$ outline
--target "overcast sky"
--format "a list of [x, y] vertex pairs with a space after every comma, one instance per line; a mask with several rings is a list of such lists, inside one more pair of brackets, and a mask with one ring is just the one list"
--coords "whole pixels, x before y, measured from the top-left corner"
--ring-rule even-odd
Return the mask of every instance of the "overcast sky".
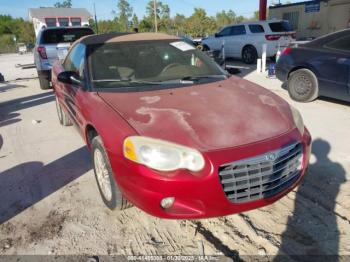
[[[205, 9], [209, 15], [213, 15], [219, 11], [232, 9], [236, 14], [246, 16], [252, 16], [254, 11], [258, 10], [259, 0], [164, 0], [161, 2], [169, 4], [171, 11], [171, 15], [175, 15], [177, 13], [183, 14], [187, 16], [190, 15], [195, 7], [200, 7]], [[34, 8], [42, 6], [52, 6], [58, 0], [0, 0], [0, 14], [8, 14], [15, 17], [22, 17], [27, 19], [28, 15], [28, 8]], [[73, 7], [83, 7], [88, 9], [92, 14], [93, 8], [93, 4], [95, 1], [97, 11], [98, 19], [109, 19], [113, 17], [112, 10], [116, 10], [117, 0], [72, 0]], [[128, 0], [134, 9], [134, 12], [141, 18], [145, 13], [145, 6], [149, 0]], [[300, 0], [295, 0], [291, 2], [300, 2]], [[285, 0], [281, 0], [282, 3], [287, 1]], [[268, 0], [270, 4], [273, 0]], [[273, 1], [278, 2], [277, 0]]]

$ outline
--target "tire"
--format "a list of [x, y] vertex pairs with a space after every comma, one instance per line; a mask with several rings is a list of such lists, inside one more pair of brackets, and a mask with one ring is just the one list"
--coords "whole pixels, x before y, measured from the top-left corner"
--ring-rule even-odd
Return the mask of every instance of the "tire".
[[247, 64], [252, 64], [256, 63], [258, 56], [258, 54], [256, 48], [253, 46], [247, 46], [243, 48], [242, 53], [242, 61]]
[[59, 121], [61, 125], [66, 126], [71, 126], [72, 124], [71, 120], [70, 119], [66, 113], [65, 113], [60, 104], [56, 95], [56, 109]]
[[201, 51], [205, 51], [203, 52], [208, 51], [210, 50], [209, 46], [205, 45], [202, 45]]
[[[122, 194], [114, 178], [114, 176], [107, 154], [100, 136], [95, 136], [92, 141], [92, 149], [91, 151], [95, 176], [98, 188], [102, 199], [105, 205], [111, 210], [119, 211], [132, 207], [132, 204], [125, 199]], [[101, 173], [101, 169], [105, 168], [105, 170]], [[103, 180], [105, 182], [99, 182]], [[101, 174], [104, 172], [106, 174]]]
[[43, 90], [46, 90], [51, 88], [50, 86], [50, 82], [47, 78], [40, 76], [39, 77], [40, 88]]
[[319, 90], [317, 77], [315, 75], [311, 70], [307, 69], [300, 69], [291, 73], [288, 79], [288, 91], [291, 98], [296, 101], [301, 102], [310, 102], [316, 99], [319, 95]]
[[197, 49], [201, 51], [203, 51], [203, 46], [200, 44], [196, 46]]

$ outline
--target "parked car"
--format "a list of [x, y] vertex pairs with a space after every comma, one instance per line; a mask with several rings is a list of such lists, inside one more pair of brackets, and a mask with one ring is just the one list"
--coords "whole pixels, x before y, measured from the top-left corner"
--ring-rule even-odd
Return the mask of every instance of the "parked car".
[[17, 44], [18, 52], [20, 55], [27, 53], [27, 46], [23, 43], [19, 43]]
[[285, 49], [278, 61], [276, 68], [276, 77], [282, 81], [287, 83], [287, 88], [291, 98], [300, 102], [309, 102], [314, 100], [320, 96], [330, 97], [346, 101], [350, 101], [350, 29], [345, 30], [330, 34], [294, 48], [289, 48]]
[[213, 36], [203, 39], [202, 42], [203, 50], [220, 50], [224, 44], [225, 50], [225, 56], [229, 57], [242, 59], [243, 63], [251, 64], [256, 62], [257, 58], [262, 56], [262, 48], [263, 44], [267, 44], [267, 57], [270, 57], [274, 59], [279, 49], [283, 49], [288, 46], [291, 42], [295, 40], [295, 32], [290, 25], [288, 21], [280, 20], [270, 20], [266, 21], [248, 22], [245, 23], [226, 26]]
[[41, 89], [50, 89], [51, 70], [53, 63], [61, 57], [62, 58], [67, 52], [71, 44], [75, 41], [84, 36], [94, 34], [93, 29], [86, 27], [56, 27], [54, 28], [47, 28], [40, 31], [37, 38], [35, 46], [34, 56], [34, 60], [38, 74]]
[[59, 120], [62, 125], [75, 125], [91, 151], [92, 161], [99, 191], [105, 204], [112, 210], [120, 210], [132, 204], [157, 217], [180, 219], [213, 217], [237, 213], [271, 204], [292, 190], [303, 178], [308, 165], [311, 139], [298, 111], [278, 96], [263, 88], [238, 77], [230, 76], [201, 51], [173, 36], [162, 34], [140, 33], [136, 34], [114, 34], [89, 36], [75, 42], [64, 61], [57, 61], [52, 70], [52, 78]]

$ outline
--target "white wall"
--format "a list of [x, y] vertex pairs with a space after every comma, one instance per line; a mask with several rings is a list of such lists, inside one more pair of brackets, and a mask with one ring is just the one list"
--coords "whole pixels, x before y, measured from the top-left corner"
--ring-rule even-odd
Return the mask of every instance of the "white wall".
[[350, 17], [350, 0], [331, 0], [328, 2], [320, 2], [320, 12], [310, 13], [305, 13], [305, 5], [296, 5], [287, 7], [275, 8], [269, 10], [269, 14], [270, 18], [282, 19], [284, 13], [293, 12], [299, 12], [299, 20], [297, 32], [297, 37], [317, 37], [323, 35], [349, 27]]
[[[32, 19], [35, 32], [36, 37], [40, 31], [43, 27], [47, 27], [45, 20], [45, 19], [34, 18]], [[81, 17], [81, 24], [82, 26], [89, 25], [89, 21], [90, 17]], [[58, 19], [57, 20], [56, 26], [59, 26]], [[72, 26], [70, 19], [69, 21], [69, 26]], [[51, 17], [49, 18], [53, 18], [55, 17]], [[59, 18], [64, 18], [62, 17], [61, 17]], [[66, 18], [71, 18], [69, 17], [68, 17]]]

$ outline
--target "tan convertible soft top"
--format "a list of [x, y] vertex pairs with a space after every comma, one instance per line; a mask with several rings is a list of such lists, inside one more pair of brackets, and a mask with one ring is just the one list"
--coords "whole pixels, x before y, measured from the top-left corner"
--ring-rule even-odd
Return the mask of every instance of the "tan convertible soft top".
[[87, 45], [96, 44], [108, 43], [123, 42], [144, 41], [161, 40], [179, 40], [179, 38], [175, 36], [165, 34], [161, 33], [107, 33], [109, 34], [91, 35], [82, 38], [77, 41]]

